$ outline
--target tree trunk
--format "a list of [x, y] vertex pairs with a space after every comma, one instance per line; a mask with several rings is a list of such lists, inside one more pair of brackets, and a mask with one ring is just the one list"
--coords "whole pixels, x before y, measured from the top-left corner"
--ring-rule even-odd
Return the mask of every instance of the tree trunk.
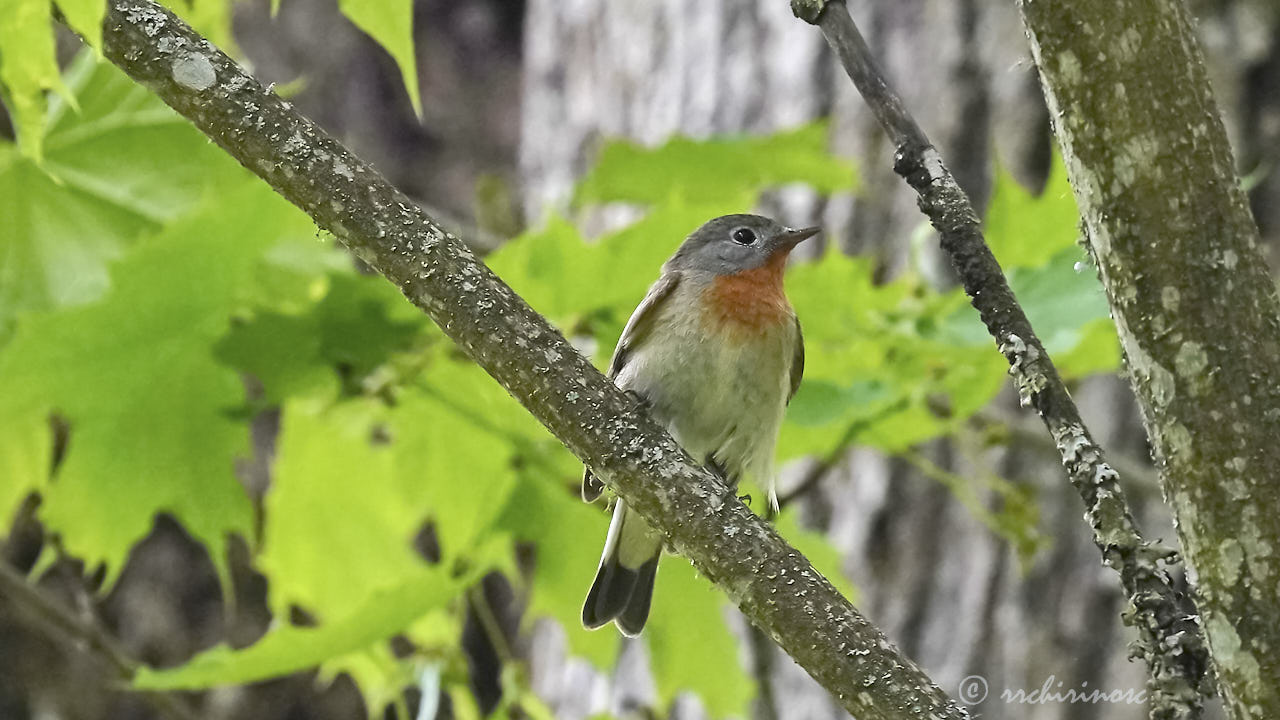
[[1280, 455], [1280, 303], [1258, 245], [1258, 233], [1236, 176], [1226, 132], [1214, 100], [1190, 16], [1181, 0], [1151, 0], [1117, 3], [1107, 0], [1023, 0], [1021, 6], [1070, 177], [1122, 342], [1167, 497], [1171, 500], [1182, 545], [1195, 575], [1202, 617], [1224, 700], [1232, 718], [1280, 717], [1280, 606], [1276, 601], [1276, 578], [1280, 577], [1280, 486], [1275, 481]]

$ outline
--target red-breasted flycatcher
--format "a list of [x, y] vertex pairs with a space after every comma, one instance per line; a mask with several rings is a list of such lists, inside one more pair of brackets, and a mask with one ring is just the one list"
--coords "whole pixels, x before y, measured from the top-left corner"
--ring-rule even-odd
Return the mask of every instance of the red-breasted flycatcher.
[[[800, 383], [805, 359], [800, 324], [784, 293], [783, 274], [790, 251], [800, 242], [816, 234], [820, 228], [790, 229], [762, 216], [730, 215], [712, 219], [690, 235], [663, 267], [661, 275], [630, 318], [614, 353], [607, 373], [620, 388], [638, 395], [687, 452], [719, 474], [733, 490], [744, 475], [769, 486], [770, 503], [776, 506], [772, 467], [776, 439], [787, 404]], [[619, 500], [615, 506], [598, 572], [584, 604], [582, 620], [587, 628], [597, 628], [612, 620], [625, 635], [639, 635], [649, 613], [657, 567], [663, 549], [663, 537]], [[604, 485], [587, 470], [583, 479], [583, 498], [589, 502], [600, 496]]]

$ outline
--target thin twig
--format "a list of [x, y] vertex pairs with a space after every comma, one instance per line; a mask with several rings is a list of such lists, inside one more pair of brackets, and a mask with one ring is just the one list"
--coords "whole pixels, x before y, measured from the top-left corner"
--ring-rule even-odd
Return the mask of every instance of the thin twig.
[[868, 106], [896, 148], [894, 169], [916, 191], [920, 207], [940, 234], [940, 245], [950, 258], [975, 309], [1007, 359], [1023, 405], [1035, 408], [1052, 436], [1071, 481], [1083, 499], [1095, 541], [1105, 564], [1119, 572], [1122, 585], [1135, 612], [1124, 616], [1138, 631], [1137, 651], [1148, 662], [1153, 718], [1199, 718], [1208, 659], [1191, 599], [1176, 591], [1162, 563], [1172, 563], [1173, 553], [1150, 546], [1138, 533], [1116, 472], [1106, 462], [1101, 448], [1093, 441], [1043, 345], [1036, 336], [983, 238], [976, 212], [935, 149], [890, 86], [842, 1], [832, 0], [792, 0], [795, 15], [818, 26]]
[[935, 463], [916, 448], [910, 448], [895, 454], [923, 476], [938, 483], [947, 489], [968, 511], [993, 533], [1012, 541], [1002, 530], [995, 514], [985, 506], [978, 493], [979, 487], [976, 481], [964, 477]]
[[[779, 712], [773, 680], [773, 653], [774, 645], [763, 631], [754, 625], [748, 624], [747, 628], [751, 657], [751, 671], [757, 683], [757, 694], [754, 703], [756, 709], [755, 720], [779, 720]], [[769, 523], [773, 523], [782, 506], [781, 498], [777, 512], [768, 502], [763, 516]]]
[[484, 591], [483, 583], [479, 582], [472, 586], [467, 592], [469, 602], [478, 621], [501, 663], [505, 664], [513, 660], [514, 656], [506, 635], [492, 608]]
[[773, 679], [773, 654], [775, 646], [764, 632], [755, 626], [748, 624], [747, 630], [751, 648], [751, 671], [756, 681], [757, 693], [754, 703], [756, 709], [755, 720], [780, 720], [779, 712]]
[[908, 407], [910, 403], [908, 398], [903, 397], [870, 416], [851, 421], [835, 444], [807, 470], [800, 480], [793, 488], [778, 499], [779, 509], [785, 508], [811, 491], [843, 460], [847, 452], [866, 429], [880, 422], [887, 417]]
[[[978, 431], [1005, 435], [1017, 445], [1034, 447], [1058, 457], [1059, 453], [1052, 439], [1046, 436], [1033, 420], [1014, 417], [1009, 413], [988, 409], [980, 411], [971, 418]], [[1136, 489], [1140, 497], [1154, 494], [1158, 497], [1160, 491], [1159, 480], [1151, 464], [1129, 453], [1117, 452], [1113, 449], [1108, 452], [1108, 462], [1126, 480], [1125, 485], [1132, 490]]]
[[[27, 616], [36, 621], [47, 635], [62, 641], [69, 653], [79, 653], [85, 645], [109, 666], [118, 680], [128, 683], [135, 677], [139, 664], [128, 656], [105, 630], [90, 620], [81, 618], [58, 602], [50, 598], [6, 564], [0, 563], [0, 596], [26, 611]], [[141, 692], [162, 714], [174, 720], [198, 720], [198, 715], [183, 702], [171, 694], [163, 692]]]

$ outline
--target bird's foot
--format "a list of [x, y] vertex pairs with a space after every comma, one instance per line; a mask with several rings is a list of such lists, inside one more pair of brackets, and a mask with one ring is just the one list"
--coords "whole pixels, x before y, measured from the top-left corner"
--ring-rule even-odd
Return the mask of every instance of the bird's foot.
[[727, 475], [726, 469], [714, 457], [709, 455], [704, 462], [705, 467], [732, 491], [732, 485]]
[[635, 390], [626, 390], [625, 393], [629, 396], [641, 407], [647, 411], [652, 410], [653, 403], [648, 397]]
[[737, 495], [736, 491], [738, 483], [736, 477], [730, 477], [725, 467], [712, 456], [708, 456], [704, 463], [706, 468], [710, 471], [724, 484], [725, 488], [724, 496], [726, 500], [735, 499], [741, 501], [750, 506], [752, 498], [749, 494]]

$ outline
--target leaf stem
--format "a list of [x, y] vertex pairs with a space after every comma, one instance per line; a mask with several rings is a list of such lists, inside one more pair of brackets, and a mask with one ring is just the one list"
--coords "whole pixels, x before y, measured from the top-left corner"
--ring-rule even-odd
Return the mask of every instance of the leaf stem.
[[505, 665], [515, 658], [505, 633], [502, 628], [485, 594], [482, 579], [467, 590], [468, 599], [478, 621], [501, 663]]

